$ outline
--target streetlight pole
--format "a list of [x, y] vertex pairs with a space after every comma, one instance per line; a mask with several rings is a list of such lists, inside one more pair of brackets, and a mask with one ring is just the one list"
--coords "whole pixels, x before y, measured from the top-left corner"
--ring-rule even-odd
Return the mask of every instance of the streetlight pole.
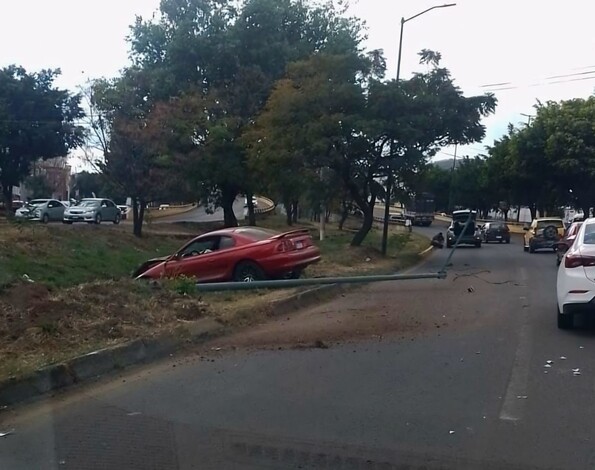
[[[387, 250], [388, 232], [390, 216], [390, 208], [391, 190], [394, 183], [394, 176], [391, 164], [392, 156], [392, 139], [391, 141], [391, 154], [389, 158], [387, 181], [385, 196], [385, 205], [383, 231], [382, 242], [382, 254], [386, 256]], [[451, 7], [457, 5], [454, 3], [449, 4], [436, 5], [406, 19], [407, 18], [402, 17], [400, 22], [401, 26], [400, 31], [396, 81], [398, 85], [400, 78], [402, 48], [404, 24], [430, 11], [435, 9]]]

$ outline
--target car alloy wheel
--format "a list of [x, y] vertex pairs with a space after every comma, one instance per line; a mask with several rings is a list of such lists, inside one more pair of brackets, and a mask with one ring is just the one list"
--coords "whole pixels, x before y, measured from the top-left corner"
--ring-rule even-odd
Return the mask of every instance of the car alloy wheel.
[[49, 221], [49, 216], [47, 213], [43, 215], [42, 219], [42, 223], [47, 224]]
[[95, 224], [97, 224], [97, 225], [101, 224], [102, 219], [101, 214], [98, 213], [95, 218]]
[[249, 261], [241, 261], [236, 267], [234, 271], [234, 280], [237, 282], [251, 282], [263, 280], [265, 279], [265, 275], [262, 269], [256, 263]]
[[116, 214], [115, 218], [113, 222], [113, 223], [117, 225], [118, 223], [119, 225], [121, 217], [120, 214]]

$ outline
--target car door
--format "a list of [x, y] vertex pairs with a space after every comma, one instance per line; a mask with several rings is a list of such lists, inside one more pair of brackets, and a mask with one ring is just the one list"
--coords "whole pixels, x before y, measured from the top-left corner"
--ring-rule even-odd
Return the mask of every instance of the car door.
[[54, 200], [48, 204], [49, 211], [49, 215], [51, 220], [62, 220], [65, 209], [65, 207], [60, 201]]
[[166, 277], [173, 277], [184, 276], [196, 278], [197, 281], [204, 282], [217, 279], [216, 264], [218, 254], [217, 249], [219, 242], [219, 236], [206, 236], [194, 240], [181, 249], [172, 260], [168, 261], [165, 266]]
[[224, 235], [219, 238], [215, 253], [218, 255], [209, 258], [210, 265], [209, 269], [212, 273], [211, 280], [231, 280], [230, 276], [235, 266], [236, 258], [234, 255], [236, 244], [235, 240], [230, 236]]

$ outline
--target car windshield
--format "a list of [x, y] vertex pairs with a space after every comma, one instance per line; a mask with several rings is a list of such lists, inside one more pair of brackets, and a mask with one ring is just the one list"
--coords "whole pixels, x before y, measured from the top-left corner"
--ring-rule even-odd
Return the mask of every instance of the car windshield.
[[100, 201], [90, 200], [83, 200], [77, 204], [77, 207], [97, 207], [100, 205]]
[[48, 201], [49, 200], [41, 199], [37, 199], [29, 202], [28, 205], [33, 206], [39, 206], [47, 203]]

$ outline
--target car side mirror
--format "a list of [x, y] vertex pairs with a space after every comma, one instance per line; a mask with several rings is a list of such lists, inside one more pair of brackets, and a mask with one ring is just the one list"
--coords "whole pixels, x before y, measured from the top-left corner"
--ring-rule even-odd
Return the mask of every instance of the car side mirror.
[[558, 242], [554, 244], [554, 245], [557, 250], [563, 253], [565, 253], [567, 250], [568, 252], [569, 247], [568, 243], [564, 242]]

